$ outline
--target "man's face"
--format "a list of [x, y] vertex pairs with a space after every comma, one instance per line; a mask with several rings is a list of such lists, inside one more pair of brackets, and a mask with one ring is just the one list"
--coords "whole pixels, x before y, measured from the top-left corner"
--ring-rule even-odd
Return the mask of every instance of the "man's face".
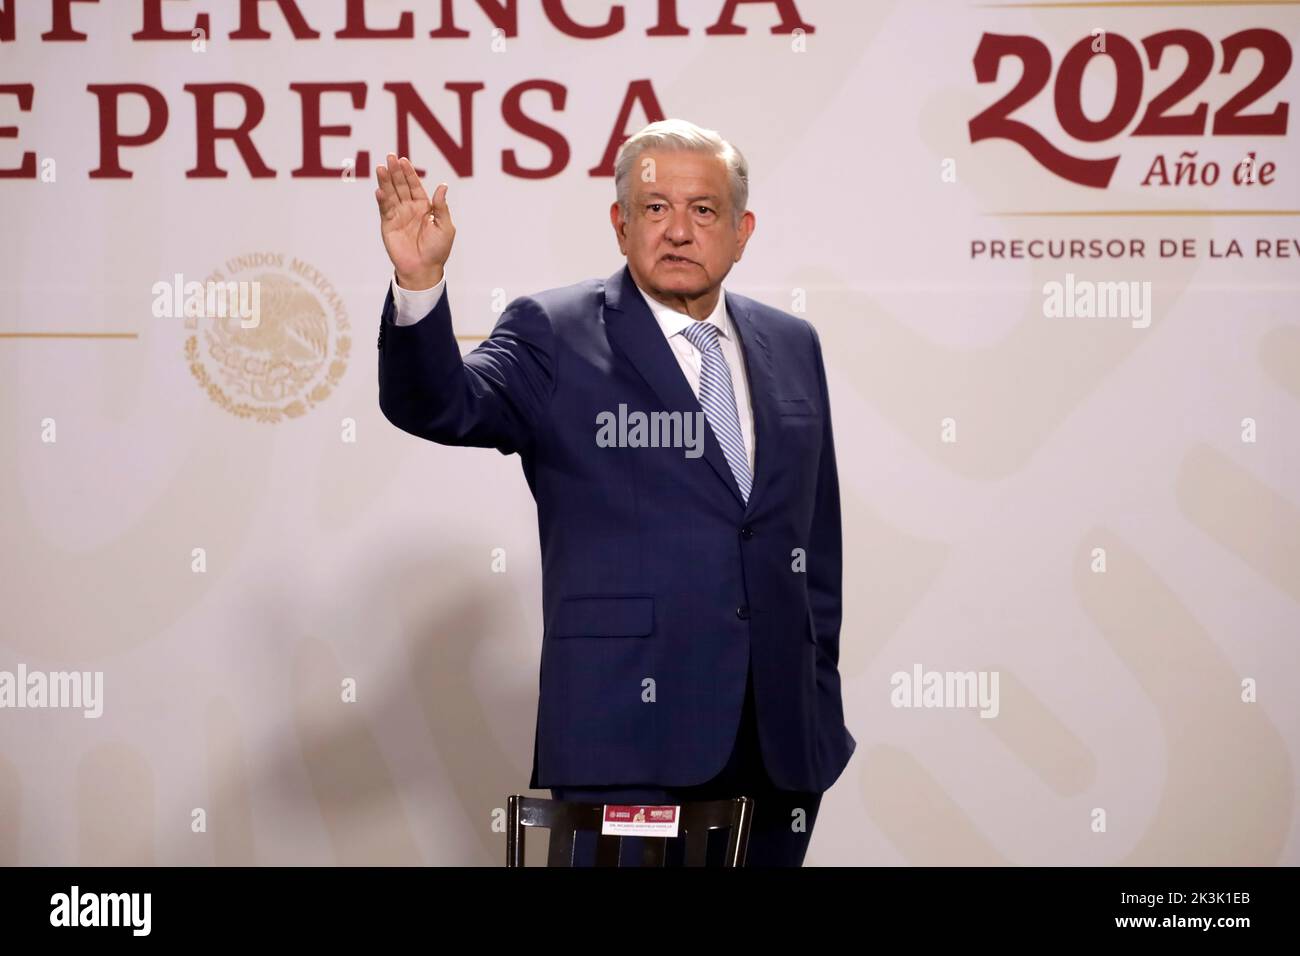
[[620, 249], [625, 255], [636, 283], [661, 300], [695, 299], [715, 292], [735, 262], [739, 261], [754, 226], [754, 214], [747, 212], [734, 224], [728, 172], [723, 159], [702, 152], [653, 150], [643, 151], [631, 173], [629, 219], [624, 219], [616, 201], [610, 210]]

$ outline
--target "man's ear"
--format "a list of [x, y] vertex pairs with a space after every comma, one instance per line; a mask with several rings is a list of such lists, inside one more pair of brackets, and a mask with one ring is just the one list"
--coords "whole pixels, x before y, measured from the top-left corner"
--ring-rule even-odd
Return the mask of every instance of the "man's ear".
[[738, 226], [737, 248], [734, 261], [740, 261], [748, 241], [756, 226], [756, 218], [752, 211], [747, 210], [742, 216]]
[[626, 222], [622, 221], [621, 210], [617, 200], [610, 206], [610, 220], [615, 232], [616, 237], [621, 253], [626, 255]]

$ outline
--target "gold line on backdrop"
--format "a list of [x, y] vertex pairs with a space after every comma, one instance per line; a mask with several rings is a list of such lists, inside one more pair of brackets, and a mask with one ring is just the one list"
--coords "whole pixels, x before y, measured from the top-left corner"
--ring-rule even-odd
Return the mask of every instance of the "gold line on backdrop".
[[1241, 217], [1287, 217], [1300, 216], [1300, 210], [1070, 210], [1066, 211], [1025, 211], [984, 213], [984, 215], [1005, 218], [1046, 217]]
[[1173, 7], [1258, 6], [1283, 6], [1300, 4], [1300, 0], [1094, 0], [1090, 2], [1035, 2], [976, 4], [981, 8], [1008, 9], [1054, 9], [1077, 8]]

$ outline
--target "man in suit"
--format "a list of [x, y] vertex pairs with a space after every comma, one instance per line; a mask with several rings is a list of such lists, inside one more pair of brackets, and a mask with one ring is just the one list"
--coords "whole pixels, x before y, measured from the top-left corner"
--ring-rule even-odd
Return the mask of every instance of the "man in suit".
[[[841, 518], [828, 392], [819, 338], [811, 323], [721, 287], [754, 230], [745, 158], [717, 134], [679, 119], [652, 123], [626, 141], [618, 152], [610, 220], [627, 265], [609, 276], [513, 299], [483, 342], [462, 358], [454, 335], [444, 273], [455, 233], [443, 182], [429, 198], [409, 160], [391, 155], [376, 171], [382, 238], [394, 266], [379, 332], [379, 401], [386, 419], [410, 434], [436, 442], [517, 452], [537, 506], [543, 573], [543, 620], [538, 714], [530, 788], [550, 788], [554, 798], [610, 803], [671, 803], [748, 794], [757, 800], [746, 865], [801, 865], [823, 793], [841, 774], [857, 743], [844, 725], [838, 664], [841, 617]], [[594, 843], [579, 842], [577, 863], [591, 862]]]

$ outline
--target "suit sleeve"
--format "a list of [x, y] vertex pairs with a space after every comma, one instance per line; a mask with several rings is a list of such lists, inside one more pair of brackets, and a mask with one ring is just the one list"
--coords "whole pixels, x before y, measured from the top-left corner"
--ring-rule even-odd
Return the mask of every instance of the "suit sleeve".
[[541, 304], [527, 296], [514, 299], [499, 318], [489, 337], [462, 358], [452, 325], [447, 288], [427, 315], [410, 325], [396, 325], [393, 291], [390, 285], [383, 308], [378, 345], [379, 404], [386, 419], [405, 432], [442, 444], [494, 448], [506, 455], [527, 448], [540, 423], [548, 413], [555, 382], [554, 336], [550, 319]]
[[813, 344], [819, 382], [820, 400], [823, 413], [823, 432], [807, 561], [808, 587], [817, 643], [834, 670], [838, 664], [842, 611], [842, 546], [840, 498], [829, 395], [820, 340], [815, 328], [809, 323]]

